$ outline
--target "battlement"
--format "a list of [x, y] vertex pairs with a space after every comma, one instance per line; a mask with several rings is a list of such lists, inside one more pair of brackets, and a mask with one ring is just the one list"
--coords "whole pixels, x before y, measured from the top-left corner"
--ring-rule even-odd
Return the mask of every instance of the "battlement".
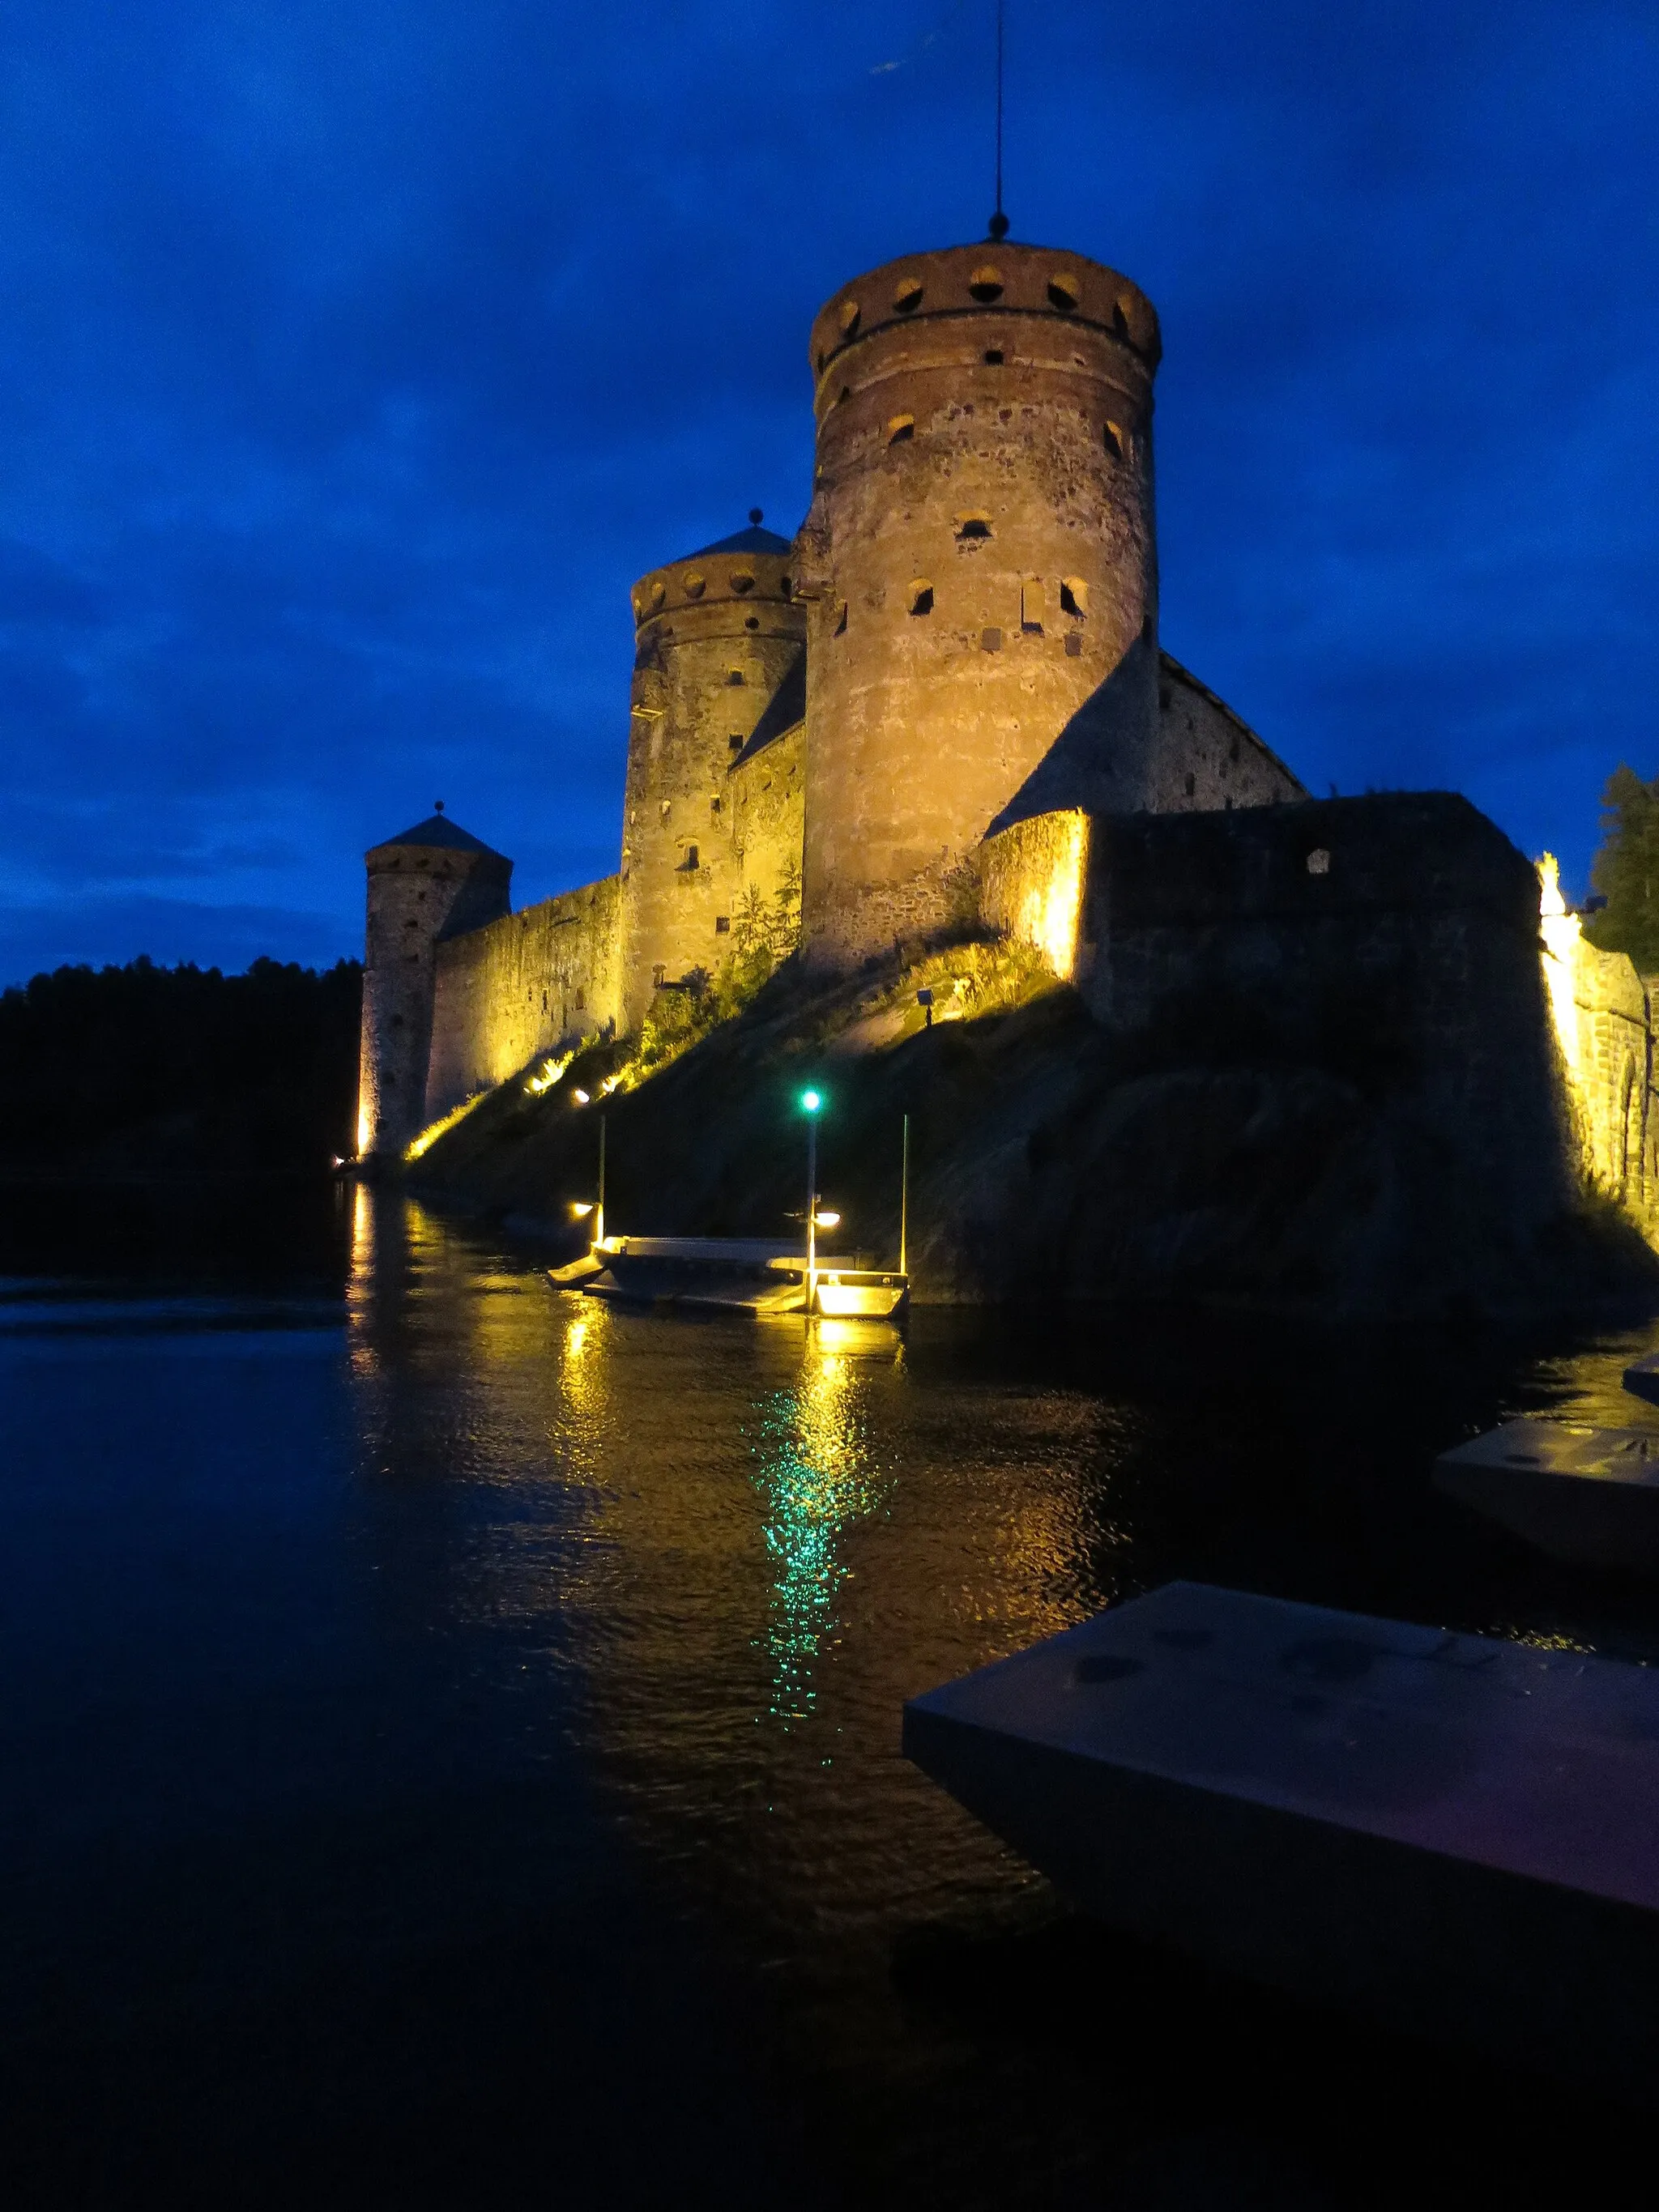
[[650, 570], [632, 586], [630, 596], [637, 630], [642, 631], [662, 617], [691, 621], [697, 630], [758, 629], [764, 619], [756, 610], [769, 606], [775, 620], [777, 608], [793, 606], [795, 579], [792, 542], [753, 523], [750, 527], [684, 558]]
[[822, 308], [812, 324], [809, 357], [820, 389], [845, 356], [878, 334], [951, 319], [983, 325], [988, 319], [1039, 318], [1054, 328], [1084, 327], [1117, 340], [1151, 371], [1162, 356], [1157, 311], [1139, 287], [1120, 272], [1084, 257], [1056, 249], [988, 241], [915, 255], [891, 262], [854, 280]]

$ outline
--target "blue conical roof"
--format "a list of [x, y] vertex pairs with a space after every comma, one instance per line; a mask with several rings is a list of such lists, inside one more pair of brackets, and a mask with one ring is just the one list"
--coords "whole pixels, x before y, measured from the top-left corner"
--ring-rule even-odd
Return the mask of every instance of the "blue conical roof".
[[684, 561], [736, 554], [782, 554], [789, 551], [792, 541], [763, 526], [751, 526], [721, 540], [678, 558]]
[[490, 854], [497, 858], [505, 858], [445, 815], [435, 812], [427, 819], [399, 835], [383, 841], [381, 844], [436, 848]]

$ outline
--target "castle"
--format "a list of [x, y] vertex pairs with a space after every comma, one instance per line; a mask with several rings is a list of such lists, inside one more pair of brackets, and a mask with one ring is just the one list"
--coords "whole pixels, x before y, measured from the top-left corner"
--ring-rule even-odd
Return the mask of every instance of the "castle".
[[1023, 929], [1069, 973], [1077, 913], [1065, 914], [1065, 832], [1009, 834], [1081, 815], [1226, 811], [1305, 797], [1296, 778], [1240, 719], [1159, 647], [1152, 408], [1161, 337], [1153, 306], [1127, 276], [1080, 255], [994, 240], [890, 262], [844, 286], [815, 318], [810, 341], [817, 431], [813, 502], [793, 542], [765, 528], [756, 509], [746, 529], [648, 571], [632, 589], [635, 641], [620, 865], [616, 875], [514, 913], [510, 861], [441, 814], [370, 850], [359, 1129], [362, 1156], [398, 1157], [424, 1127], [543, 1055], [599, 1034], [637, 1030], [659, 993], [709, 973], [758, 927], [819, 969], [841, 969], [946, 927], [973, 902], [996, 926]]

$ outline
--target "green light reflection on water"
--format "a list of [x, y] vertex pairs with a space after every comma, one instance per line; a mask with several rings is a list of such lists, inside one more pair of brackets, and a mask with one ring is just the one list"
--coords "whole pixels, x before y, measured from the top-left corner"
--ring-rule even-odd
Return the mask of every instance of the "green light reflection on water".
[[865, 1381], [854, 1358], [810, 1343], [798, 1383], [761, 1401], [755, 1480], [765, 1506], [764, 1539], [778, 1570], [770, 1593], [765, 1644], [772, 1667], [771, 1691], [767, 1716], [786, 1729], [811, 1717], [816, 1704], [815, 1665], [838, 1625], [836, 1596], [851, 1572], [841, 1553], [848, 1529], [878, 1510], [887, 1488], [873, 1462], [862, 1405]]

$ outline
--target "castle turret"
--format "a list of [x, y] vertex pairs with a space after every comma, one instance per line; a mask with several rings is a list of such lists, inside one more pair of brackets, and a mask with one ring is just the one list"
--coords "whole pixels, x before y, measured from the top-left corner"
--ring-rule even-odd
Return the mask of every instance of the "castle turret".
[[368, 851], [368, 906], [360, 1058], [358, 1150], [361, 1157], [397, 1157], [423, 1126], [434, 993], [434, 947], [441, 937], [477, 927], [509, 911], [512, 862], [453, 823], [440, 811], [414, 828]]
[[1151, 426], [1159, 331], [1152, 306], [1127, 278], [1073, 253], [999, 242], [906, 257], [846, 285], [818, 314], [811, 333], [817, 436], [814, 504], [797, 547], [797, 583], [811, 595], [803, 933], [809, 958], [841, 965], [948, 921], [963, 896], [963, 863], [1047, 761], [1042, 803], [1133, 811], [1152, 800], [1158, 726], [1157, 578]]
[[714, 969], [728, 948], [735, 890], [727, 773], [783, 687], [799, 678], [805, 618], [794, 597], [791, 543], [762, 526], [756, 509], [749, 528], [642, 577], [632, 591], [636, 642], [623, 836], [622, 937], [623, 1026], [637, 1029], [659, 986]]

